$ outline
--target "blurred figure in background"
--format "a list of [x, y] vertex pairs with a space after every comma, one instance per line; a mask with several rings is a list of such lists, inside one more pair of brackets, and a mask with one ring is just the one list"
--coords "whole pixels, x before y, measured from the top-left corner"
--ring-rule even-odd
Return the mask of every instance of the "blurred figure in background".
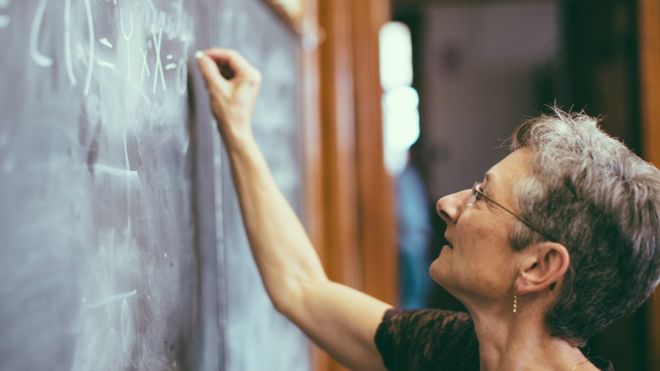
[[398, 227], [398, 242], [400, 262], [400, 299], [401, 307], [407, 309], [427, 307], [429, 293], [432, 286], [428, 270], [430, 262], [428, 250], [433, 232], [429, 212], [428, 193], [423, 179], [416, 162], [418, 142], [409, 149], [408, 162], [403, 170], [396, 178], [396, 204]]

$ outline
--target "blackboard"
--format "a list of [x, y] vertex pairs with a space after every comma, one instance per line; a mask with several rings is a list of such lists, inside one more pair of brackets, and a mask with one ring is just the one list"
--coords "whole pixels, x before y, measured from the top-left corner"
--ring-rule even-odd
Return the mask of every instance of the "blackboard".
[[304, 370], [309, 368], [309, 349], [300, 331], [274, 311], [263, 290], [248, 248], [224, 151], [210, 115], [208, 99], [191, 57], [197, 49], [215, 45], [238, 48], [263, 71], [264, 84], [255, 114], [255, 132], [277, 181], [297, 211], [302, 209], [300, 138], [299, 44], [297, 38], [262, 0], [30, 0], [0, 0], [0, 167], [0, 370]]

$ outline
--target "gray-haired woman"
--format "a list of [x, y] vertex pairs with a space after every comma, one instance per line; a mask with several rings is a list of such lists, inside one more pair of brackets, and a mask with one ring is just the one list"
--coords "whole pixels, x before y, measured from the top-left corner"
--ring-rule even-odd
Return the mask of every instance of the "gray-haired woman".
[[585, 357], [578, 347], [612, 321], [637, 309], [656, 287], [660, 276], [660, 171], [599, 130], [594, 120], [586, 115], [557, 112], [522, 124], [513, 135], [512, 152], [488, 171], [482, 180], [471, 188], [444, 197], [437, 201], [437, 212], [447, 222], [446, 238], [448, 242], [430, 268], [431, 277], [465, 305], [470, 314], [433, 310], [402, 311], [365, 294], [329, 280], [304, 229], [275, 184], [251, 131], [251, 117], [261, 80], [259, 72], [234, 50], [210, 49], [197, 54], [199, 66], [209, 89], [212, 108], [229, 155], [251, 248], [265, 286], [276, 308], [300, 327], [313, 340], [349, 368], [363, 370], [582, 370], [613, 369], [609, 363]]

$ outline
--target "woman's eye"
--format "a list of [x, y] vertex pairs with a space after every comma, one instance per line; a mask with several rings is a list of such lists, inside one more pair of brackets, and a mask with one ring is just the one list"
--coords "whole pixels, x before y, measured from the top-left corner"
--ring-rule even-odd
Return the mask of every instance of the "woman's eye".
[[487, 199], [481, 192], [481, 184], [477, 182], [473, 185], [471, 192], [470, 204], [473, 204], [483, 199]]
[[479, 185], [475, 183], [475, 184], [472, 189], [470, 203], [472, 204], [476, 202], [481, 200], [483, 197], [480, 193], [478, 189]]

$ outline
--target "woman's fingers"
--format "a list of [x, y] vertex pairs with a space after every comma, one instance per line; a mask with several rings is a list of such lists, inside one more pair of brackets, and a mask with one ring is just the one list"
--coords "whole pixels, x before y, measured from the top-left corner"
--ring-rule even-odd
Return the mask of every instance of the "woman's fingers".
[[207, 89], [211, 90], [213, 88], [221, 89], [225, 89], [225, 83], [224, 79], [221, 75], [217, 65], [215, 61], [203, 52], [199, 51], [195, 55], [201, 73], [207, 85]]
[[215, 61], [223, 76], [226, 80], [230, 80], [236, 76], [252, 81], [260, 81], [260, 72], [239, 53], [235, 50], [231, 49], [216, 48], [212, 48], [204, 51], [205, 54]]
[[259, 91], [261, 79], [259, 71], [248, 62], [237, 52], [233, 50], [216, 48], [196, 53], [197, 62], [210, 94], [211, 107], [219, 128], [225, 139], [239, 136], [250, 135], [251, 118]]

